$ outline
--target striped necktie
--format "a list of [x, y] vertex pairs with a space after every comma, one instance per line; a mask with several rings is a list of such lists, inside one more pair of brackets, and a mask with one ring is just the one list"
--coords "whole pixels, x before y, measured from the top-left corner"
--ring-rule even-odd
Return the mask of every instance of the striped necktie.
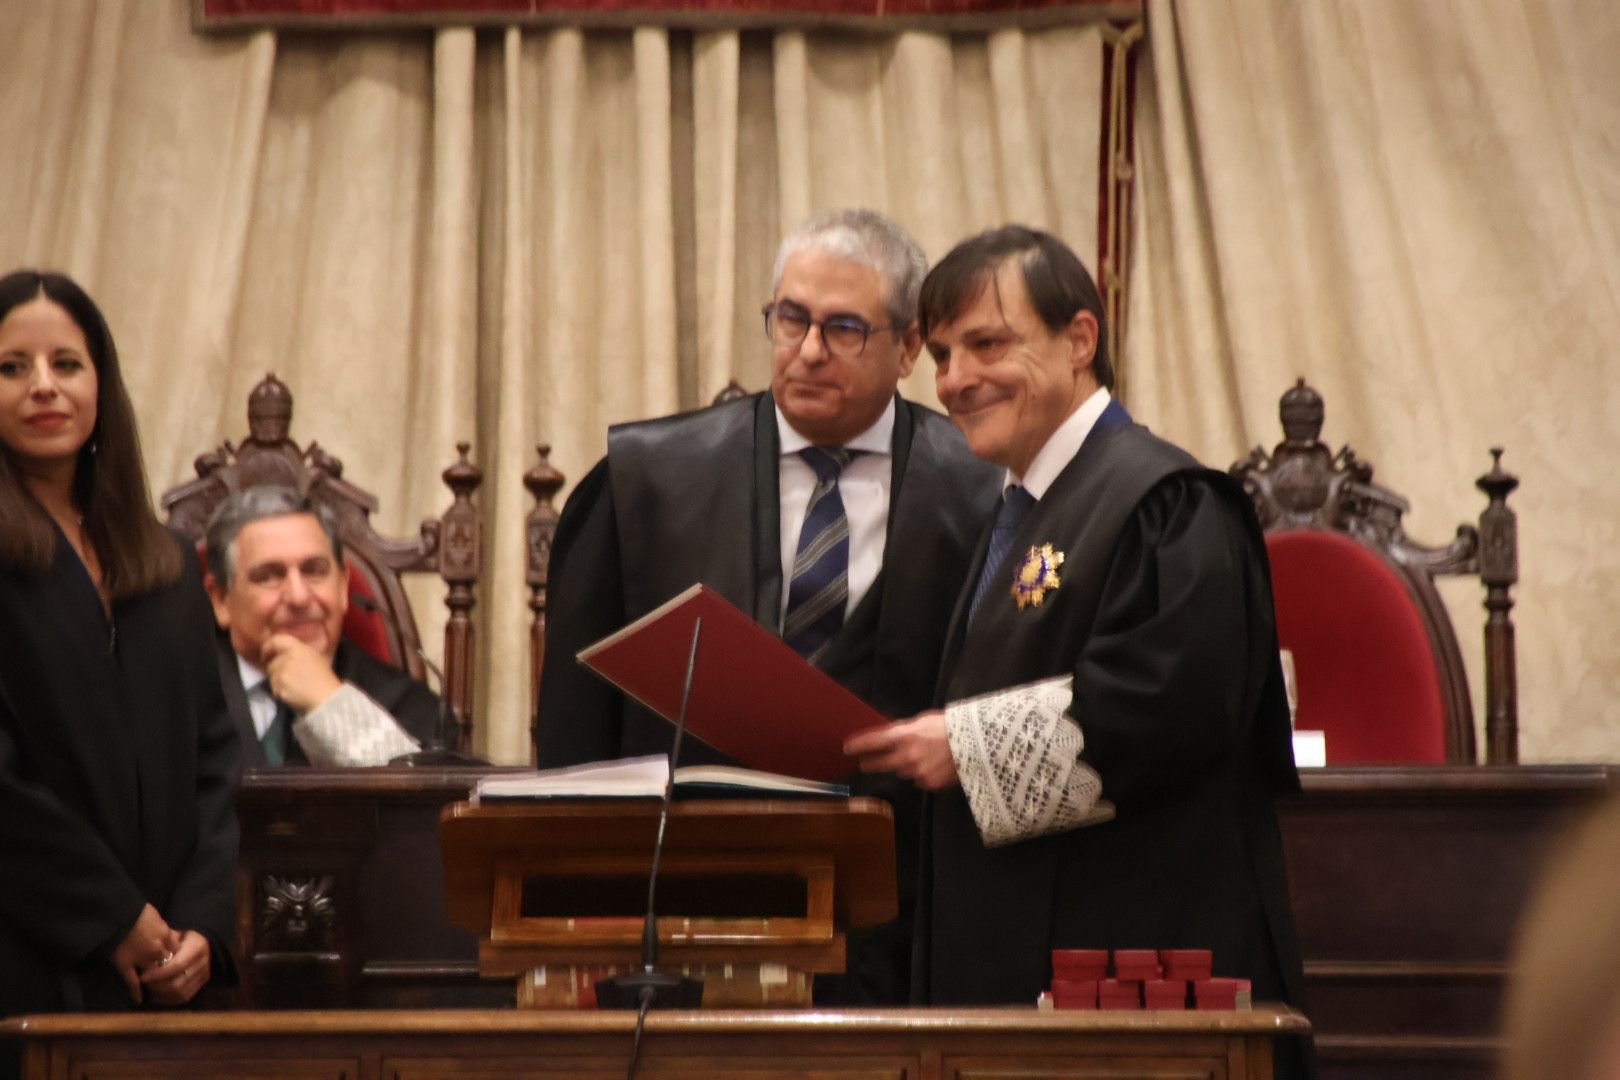
[[848, 596], [849, 526], [838, 485], [840, 474], [852, 457], [852, 452], [840, 447], [831, 448], [807, 447], [798, 454], [814, 470], [817, 480], [808, 504], [795, 555], [782, 634], [788, 644], [812, 663], [818, 661], [842, 626]]
[[1011, 548], [1014, 535], [1023, 520], [1036, 503], [1036, 499], [1025, 489], [1013, 484], [1004, 493], [1002, 504], [995, 522], [980, 577], [977, 583], [969, 611], [970, 619], [987, 593], [990, 583], [1005, 560]]

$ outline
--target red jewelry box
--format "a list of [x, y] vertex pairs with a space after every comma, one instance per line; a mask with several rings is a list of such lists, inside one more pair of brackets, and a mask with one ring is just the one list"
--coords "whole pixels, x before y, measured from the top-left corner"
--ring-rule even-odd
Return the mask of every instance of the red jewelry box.
[[1149, 949], [1115, 949], [1113, 953], [1114, 979], [1121, 981], [1143, 982], [1160, 979], [1164, 976], [1159, 964], [1159, 955], [1157, 950]]
[[1144, 982], [1143, 987], [1144, 1007], [1149, 1010], [1183, 1010], [1187, 1009], [1188, 991], [1188, 983], [1183, 980], [1155, 980]]
[[1074, 981], [1053, 979], [1051, 992], [1054, 1008], [1062, 1010], [1097, 1010], [1099, 1001], [1098, 980], [1078, 980]]
[[1228, 1010], [1251, 1007], [1251, 980], [1231, 978], [1211, 978], [1195, 981], [1193, 985], [1196, 1008], [1200, 1010]]
[[1109, 956], [1107, 950], [1093, 949], [1053, 949], [1052, 956], [1053, 980], [1096, 982], [1107, 977]]
[[1192, 981], [1211, 979], [1213, 973], [1213, 958], [1211, 949], [1164, 949], [1159, 952], [1165, 979]]
[[1108, 1010], [1142, 1010], [1141, 984], [1139, 982], [1108, 979], [1098, 982], [1099, 1009]]

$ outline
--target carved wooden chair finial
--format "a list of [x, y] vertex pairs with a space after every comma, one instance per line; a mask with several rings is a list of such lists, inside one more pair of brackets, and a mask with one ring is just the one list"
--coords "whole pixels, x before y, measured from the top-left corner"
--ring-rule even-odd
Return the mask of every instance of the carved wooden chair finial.
[[530, 719], [532, 724], [537, 707], [544, 652], [550, 553], [560, 515], [553, 502], [565, 483], [565, 476], [549, 462], [550, 444], [538, 444], [537, 449], [537, 464], [525, 473], [522, 483], [536, 502], [526, 518], [526, 580], [530, 593], [529, 604], [531, 611], [530, 642]]
[[247, 408], [250, 440], [265, 445], [277, 444], [288, 440], [293, 409], [293, 400], [289, 388], [272, 373], [268, 373], [249, 393]]

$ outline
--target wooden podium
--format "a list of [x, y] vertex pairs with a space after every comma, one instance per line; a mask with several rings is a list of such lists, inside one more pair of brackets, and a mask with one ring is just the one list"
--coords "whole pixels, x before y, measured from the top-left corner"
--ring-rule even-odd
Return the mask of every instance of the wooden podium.
[[[897, 916], [892, 811], [878, 799], [676, 801], [670, 812], [657, 892], [661, 964], [705, 980], [704, 1006], [725, 1008], [810, 1005], [812, 975], [844, 971], [846, 929], [876, 925]], [[518, 1004], [545, 1009], [594, 1006], [595, 979], [639, 966], [647, 886], [660, 809], [657, 799], [557, 799], [518, 803], [450, 804], [440, 817], [447, 909], [452, 922], [479, 935], [478, 966], [482, 977], [516, 979]]]

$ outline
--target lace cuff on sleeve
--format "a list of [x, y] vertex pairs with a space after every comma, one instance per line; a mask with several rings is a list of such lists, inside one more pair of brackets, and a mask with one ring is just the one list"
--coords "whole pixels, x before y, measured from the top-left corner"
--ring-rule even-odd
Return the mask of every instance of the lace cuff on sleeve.
[[969, 806], [986, 846], [994, 847], [1112, 819], [1113, 807], [1100, 799], [1101, 783], [1097, 774], [1078, 760], [1084, 744], [1079, 725], [1065, 713], [1072, 700], [1072, 676], [1026, 684], [948, 704], [944, 712], [948, 741]]
[[344, 682], [339, 690], [294, 723], [292, 732], [313, 766], [380, 766], [397, 756], [420, 749], [419, 745], [385, 709], [352, 684]]

